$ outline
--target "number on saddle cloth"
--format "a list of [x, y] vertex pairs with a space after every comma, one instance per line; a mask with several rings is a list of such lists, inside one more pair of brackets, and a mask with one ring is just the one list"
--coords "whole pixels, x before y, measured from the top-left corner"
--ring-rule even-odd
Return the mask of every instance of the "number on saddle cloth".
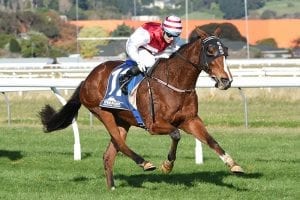
[[124, 63], [117, 67], [113, 70], [110, 76], [107, 84], [107, 88], [105, 96], [103, 99], [100, 103], [100, 107], [112, 108], [116, 109], [129, 110], [132, 112], [136, 119], [140, 127], [145, 128], [144, 123], [138, 111], [134, 102], [136, 97], [131, 95], [132, 91], [136, 89], [138, 85], [143, 79], [144, 78], [142, 74], [133, 77], [131, 81], [129, 82], [128, 87], [128, 94], [130, 95], [124, 95], [121, 91], [119, 83], [119, 78], [120, 76], [125, 74], [132, 66], [137, 64], [134, 61], [130, 60], [126, 60]]

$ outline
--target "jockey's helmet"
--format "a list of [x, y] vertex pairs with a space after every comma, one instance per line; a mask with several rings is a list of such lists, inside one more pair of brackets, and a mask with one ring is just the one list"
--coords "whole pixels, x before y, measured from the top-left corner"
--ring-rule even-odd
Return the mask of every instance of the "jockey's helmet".
[[163, 31], [164, 31], [175, 37], [177, 37], [181, 34], [182, 30], [182, 28], [181, 19], [179, 17], [172, 15], [167, 17], [166, 17], [162, 24]]

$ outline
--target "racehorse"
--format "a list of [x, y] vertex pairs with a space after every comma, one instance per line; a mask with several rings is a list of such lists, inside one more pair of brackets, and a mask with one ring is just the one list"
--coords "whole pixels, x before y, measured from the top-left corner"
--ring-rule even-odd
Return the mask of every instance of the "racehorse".
[[[152, 71], [148, 73], [137, 88], [136, 97], [136, 105], [145, 124], [146, 129], [152, 135], [166, 134], [170, 135], [172, 141], [170, 149], [166, 159], [161, 166], [163, 173], [169, 173], [172, 171], [176, 157], [177, 146], [180, 139], [180, 129], [198, 139], [212, 148], [233, 173], [243, 173], [243, 169], [234, 161], [230, 155], [225, 152], [211, 135], [207, 131], [202, 120], [198, 115], [198, 98], [195, 90], [196, 82], [201, 71], [203, 70], [215, 81], [215, 85], [218, 89], [225, 90], [231, 87], [232, 76], [228, 67], [225, 62], [227, 55], [227, 49], [219, 38], [221, 31], [218, 27], [213, 34], [209, 34], [199, 29], [196, 30], [198, 37], [181, 47], [168, 58], [162, 58], [158, 60]], [[82, 104], [102, 122], [110, 134], [111, 139], [103, 156], [103, 161], [107, 185], [108, 189], [115, 189], [113, 174], [113, 167], [118, 150], [132, 159], [135, 163], [146, 171], [154, 170], [156, 168], [151, 162], [147, 161], [127, 146], [126, 142], [127, 132], [131, 126], [138, 126], [138, 125], [131, 111], [100, 107], [99, 104], [103, 98], [106, 92], [108, 79], [112, 71], [125, 61], [106, 61], [93, 69], [87, 77], [77, 88], [66, 104], [57, 112], [50, 105], [46, 105], [39, 113], [44, 127], [44, 132], [50, 132], [65, 128], [71, 124]]]

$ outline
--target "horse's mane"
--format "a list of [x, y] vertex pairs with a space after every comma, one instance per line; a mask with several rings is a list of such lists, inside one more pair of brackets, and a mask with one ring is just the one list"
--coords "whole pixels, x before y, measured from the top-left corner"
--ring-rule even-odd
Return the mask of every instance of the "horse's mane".
[[184, 44], [176, 51], [172, 53], [169, 57], [170, 58], [174, 57], [176, 54], [178, 52], [187, 47], [188, 45], [193, 43], [199, 39], [200, 39], [200, 37], [198, 34], [197, 36], [189, 38], [189, 42]]
[[169, 57], [169, 59], [175, 56], [177, 52], [181, 51], [183, 49], [190, 44], [190, 42], [185, 44], [184, 44], [176, 51], [172, 53]]

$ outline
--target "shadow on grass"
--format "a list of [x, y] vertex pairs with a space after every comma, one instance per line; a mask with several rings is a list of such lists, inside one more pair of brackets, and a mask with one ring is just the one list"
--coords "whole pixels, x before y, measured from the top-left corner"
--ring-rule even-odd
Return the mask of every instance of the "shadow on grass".
[[[189, 187], [195, 186], [198, 183], [208, 183], [219, 186], [237, 190], [238, 191], [244, 191], [248, 189], [246, 189], [237, 187], [232, 184], [226, 183], [222, 180], [228, 176], [235, 176], [225, 171], [219, 171], [217, 172], [200, 172], [185, 174], [171, 174], [167, 175], [159, 174], [147, 174], [129, 175], [131, 176], [125, 175], [116, 175], [115, 178], [127, 182], [129, 186], [134, 187], [142, 187], [143, 183], [147, 182], [156, 183], [164, 183], [176, 185], [183, 185]], [[249, 179], [254, 179], [259, 178], [263, 175], [260, 173], [254, 173], [250, 174], [236, 175], [239, 177]]]
[[[51, 155], [55, 154], [59, 155], [68, 156], [73, 156], [74, 154], [74, 152], [54, 152], [46, 151], [42, 153], [45, 153], [43, 154]], [[92, 156], [93, 153], [89, 152], [82, 152], [81, 155], [81, 159], [86, 159]]]
[[21, 151], [14, 151], [4, 150], [0, 150], [0, 157], [6, 157], [10, 159], [11, 161], [15, 161], [20, 159], [23, 158], [23, 157], [21, 153]]
[[260, 162], [271, 163], [269, 162], [280, 163], [291, 163], [295, 164], [300, 163], [300, 159], [256, 159], [256, 161]]
[[91, 180], [91, 178], [88, 178], [84, 176], [77, 176], [73, 178], [72, 181], [77, 182], [83, 182]]

